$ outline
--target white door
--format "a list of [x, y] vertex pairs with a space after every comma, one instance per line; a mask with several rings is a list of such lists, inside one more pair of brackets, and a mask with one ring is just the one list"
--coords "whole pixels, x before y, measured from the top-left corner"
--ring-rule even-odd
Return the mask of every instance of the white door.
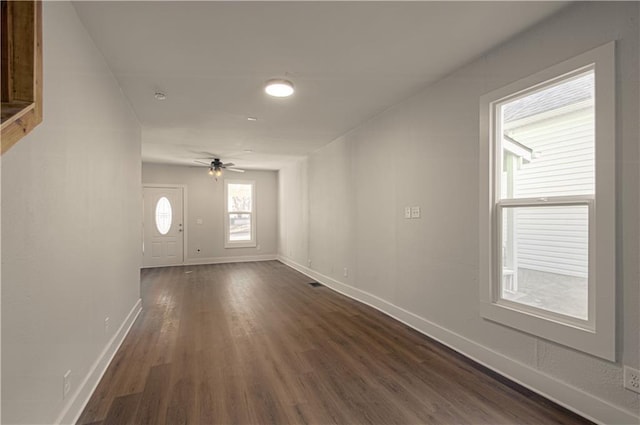
[[175, 187], [143, 187], [143, 267], [177, 265], [183, 263], [183, 242], [184, 238], [183, 215], [183, 189]]

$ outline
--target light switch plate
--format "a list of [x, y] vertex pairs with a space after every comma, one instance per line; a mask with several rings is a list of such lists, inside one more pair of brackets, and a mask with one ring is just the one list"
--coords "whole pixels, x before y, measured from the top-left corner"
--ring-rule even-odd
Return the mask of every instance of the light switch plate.
[[404, 210], [404, 218], [406, 219], [410, 219], [411, 217], [411, 207], [406, 206]]
[[410, 211], [411, 215], [411, 218], [420, 218], [421, 211], [419, 206], [413, 206]]

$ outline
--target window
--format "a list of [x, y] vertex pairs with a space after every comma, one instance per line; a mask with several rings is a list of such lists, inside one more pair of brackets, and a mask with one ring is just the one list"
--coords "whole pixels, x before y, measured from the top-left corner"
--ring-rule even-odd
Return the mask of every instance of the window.
[[255, 201], [255, 183], [251, 181], [225, 180], [225, 248], [242, 247], [256, 247]]
[[481, 100], [481, 261], [481, 315], [488, 319], [611, 360], [615, 360], [615, 223], [614, 44], [610, 43], [483, 96]]
[[168, 199], [163, 196], [158, 201], [156, 205], [155, 213], [155, 217], [156, 227], [158, 231], [162, 235], [166, 235], [169, 231], [171, 227], [172, 221], [172, 210], [171, 205]]

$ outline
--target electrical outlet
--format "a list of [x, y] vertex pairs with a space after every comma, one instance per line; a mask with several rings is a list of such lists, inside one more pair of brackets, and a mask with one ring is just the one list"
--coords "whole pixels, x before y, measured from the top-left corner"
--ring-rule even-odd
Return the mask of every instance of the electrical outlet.
[[308, 267], [311, 267], [312, 264], [312, 260], [310, 259], [308, 259]]
[[71, 374], [71, 370], [68, 370], [63, 376], [63, 401], [69, 393], [71, 389], [71, 380], [70, 376]]
[[348, 277], [348, 269], [349, 268], [345, 267], [343, 272], [343, 276], [346, 277]]
[[105, 334], [108, 334], [110, 329], [110, 321], [109, 317], [106, 317], [104, 320], [104, 328]]
[[640, 393], [640, 371], [629, 367], [624, 365], [623, 373], [624, 387], [629, 390]]

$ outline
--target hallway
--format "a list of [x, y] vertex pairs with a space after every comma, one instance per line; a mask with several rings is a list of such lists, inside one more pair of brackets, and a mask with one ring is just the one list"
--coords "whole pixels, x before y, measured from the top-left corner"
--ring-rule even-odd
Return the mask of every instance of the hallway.
[[313, 287], [309, 278], [276, 261], [144, 269], [141, 275], [143, 310], [109, 367], [80, 418], [79, 424], [138, 424], [289, 423], [390, 424], [395, 423], [484, 424], [575, 424], [587, 421], [522, 388], [507, 383], [448, 349], [381, 313], [321, 286]]

